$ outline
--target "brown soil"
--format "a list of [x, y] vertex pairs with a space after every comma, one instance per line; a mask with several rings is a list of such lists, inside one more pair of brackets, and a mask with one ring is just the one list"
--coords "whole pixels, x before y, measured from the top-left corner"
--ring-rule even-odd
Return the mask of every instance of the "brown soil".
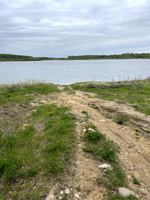
[[[95, 181], [96, 177], [101, 176], [101, 172], [98, 168], [98, 162], [93, 159], [91, 155], [83, 152], [82, 148], [84, 144], [80, 139], [80, 137], [83, 133], [84, 125], [81, 121], [85, 116], [81, 111], [85, 111], [90, 115], [89, 121], [96, 125], [98, 130], [104, 134], [106, 134], [107, 138], [114, 141], [120, 148], [120, 152], [119, 157], [122, 168], [125, 169], [128, 175], [127, 177], [127, 181], [129, 185], [129, 189], [133, 190], [138, 197], [142, 200], [146, 200], [150, 199], [150, 194], [145, 194], [139, 190], [142, 189], [150, 193], [150, 136], [143, 131], [145, 129], [150, 129], [150, 117], [146, 115], [136, 111], [132, 107], [114, 102], [102, 100], [94, 97], [96, 95], [79, 91], [75, 91], [75, 94], [69, 94], [69, 92], [62, 92], [53, 96], [49, 96], [37, 99], [37, 104], [41, 102], [47, 104], [51, 103], [55, 103], [59, 106], [65, 106], [69, 107], [71, 111], [75, 113], [78, 118], [77, 127], [77, 149], [76, 153], [74, 157], [75, 175], [71, 177], [68, 177], [66, 188], [71, 188], [71, 199], [76, 199], [75, 194], [79, 195], [80, 199], [93, 200], [100, 200], [104, 199], [107, 195], [107, 190], [101, 187], [97, 186]], [[106, 118], [106, 116], [113, 116], [117, 114], [121, 114], [125, 115], [129, 117], [129, 122], [127, 122], [123, 125], [119, 125], [111, 119]], [[140, 178], [142, 181], [140, 185], [133, 185], [133, 176]], [[140, 129], [140, 133], [138, 137], [136, 134], [135, 129]], [[90, 106], [94, 105], [98, 107], [98, 109], [95, 109]], [[58, 191], [56, 197], [60, 196]]]

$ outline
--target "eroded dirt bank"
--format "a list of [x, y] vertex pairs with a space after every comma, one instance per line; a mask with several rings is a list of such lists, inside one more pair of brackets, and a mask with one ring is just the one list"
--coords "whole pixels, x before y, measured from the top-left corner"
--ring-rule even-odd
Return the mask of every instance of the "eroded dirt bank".
[[[93, 200], [97, 200], [104, 199], [107, 195], [107, 191], [103, 188], [98, 186], [95, 182], [95, 178], [99, 175], [101, 176], [101, 172], [98, 168], [98, 161], [93, 160], [92, 156], [83, 152], [82, 148], [84, 144], [80, 139], [80, 136], [83, 134], [84, 122], [81, 121], [84, 115], [81, 111], [86, 111], [90, 117], [88, 120], [97, 126], [97, 129], [104, 134], [106, 134], [107, 138], [114, 141], [120, 148], [120, 152], [119, 157], [121, 164], [122, 168], [125, 169], [128, 175], [127, 180], [130, 189], [134, 191], [136, 195], [138, 195], [139, 199], [146, 200], [150, 199], [150, 142], [150, 138], [148, 134], [142, 132], [143, 129], [150, 129], [150, 118], [145, 115], [135, 111], [130, 106], [118, 104], [114, 102], [105, 101], [94, 97], [94, 94], [78, 91], [74, 91], [74, 94], [69, 94], [69, 92], [64, 92], [60, 92], [62, 93], [49, 96], [44, 96], [37, 99], [36, 104], [41, 103], [47, 104], [52, 103], [56, 103], [57, 106], [65, 106], [70, 107], [70, 110], [75, 113], [78, 119], [77, 126], [77, 134], [78, 140], [77, 149], [74, 160], [76, 168], [75, 171], [75, 176], [67, 180], [69, 186], [73, 192], [72, 193], [71, 199], [78, 199], [77, 195], [79, 195], [79, 199]], [[108, 116], [112, 116], [116, 114], [124, 114], [128, 116], [130, 120], [123, 125], [116, 124], [112, 119], [107, 118]], [[133, 176], [138, 177], [142, 180], [141, 184], [137, 186], [133, 184]], [[141, 128], [141, 133], [137, 137], [135, 129]], [[97, 109], [92, 108], [93, 105], [99, 108]], [[59, 195], [57, 191], [57, 198], [59, 198]], [[140, 190], [143, 188], [144, 192]]]

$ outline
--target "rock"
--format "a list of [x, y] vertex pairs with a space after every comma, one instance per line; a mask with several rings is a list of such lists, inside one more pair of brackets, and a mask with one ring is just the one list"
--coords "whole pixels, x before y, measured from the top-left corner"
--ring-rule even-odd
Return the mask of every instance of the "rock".
[[71, 114], [75, 115], [76, 114], [71, 111], [68, 111], [64, 113], [64, 115], [67, 114]]
[[59, 199], [62, 199], [61, 195], [60, 197], [59, 195]]
[[80, 198], [78, 194], [75, 194], [75, 197], [79, 199]]
[[131, 195], [135, 195], [136, 194], [132, 191], [124, 187], [120, 187], [118, 190], [119, 194], [124, 197], [127, 197]]
[[27, 106], [23, 104], [19, 105], [25, 108], [27, 107]]
[[68, 188], [65, 190], [65, 194], [68, 194], [66, 195], [70, 194], [70, 190]]
[[45, 200], [56, 200], [55, 196], [53, 194], [49, 194], [46, 198]]
[[99, 165], [98, 168], [101, 169], [105, 169], [110, 168], [108, 169], [112, 170], [112, 167], [110, 165], [106, 164], [101, 164], [103, 165]]
[[98, 121], [105, 122], [105, 120], [104, 120], [100, 120]]
[[86, 129], [83, 129], [83, 133], [87, 132], [86, 131]]
[[130, 171], [133, 171], [134, 169], [134, 167], [130, 167]]
[[60, 193], [61, 195], [65, 193], [63, 192], [62, 190]]
[[90, 128], [88, 128], [88, 131], [94, 132], [94, 129]]
[[129, 175], [127, 175], [128, 180], [129, 179], [131, 179], [133, 178]]
[[144, 194], [150, 194], [142, 188], [139, 190]]

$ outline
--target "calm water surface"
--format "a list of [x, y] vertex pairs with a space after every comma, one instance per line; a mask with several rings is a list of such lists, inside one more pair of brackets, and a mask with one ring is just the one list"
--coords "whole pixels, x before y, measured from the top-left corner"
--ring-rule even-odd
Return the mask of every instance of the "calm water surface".
[[59, 60], [55, 61], [46, 61], [12, 62], [0, 62], [0, 84], [16, 83], [20, 81], [26, 81], [30, 79], [39, 80], [44, 80], [47, 82], [51, 82], [57, 84], [69, 84], [77, 82], [92, 81], [111, 81], [113, 80], [118, 81], [119, 79], [124, 80], [130, 78], [130, 79], [139, 78], [143, 79], [150, 76], [150, 59], [134, 59], [130, 60], [77, 60], [63, 61]]

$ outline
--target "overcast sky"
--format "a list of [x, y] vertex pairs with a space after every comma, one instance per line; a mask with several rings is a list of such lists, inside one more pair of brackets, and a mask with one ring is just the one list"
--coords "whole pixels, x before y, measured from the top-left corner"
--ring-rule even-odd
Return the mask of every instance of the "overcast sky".
[[131, 53], [146, 52], [150, 52], [150, 0], [0, 0], [0, 53], [5, 53], [36, 56], [61, 57], [66, 57], [69, 55], [92, 55], [117, 54], [129, 52]]

